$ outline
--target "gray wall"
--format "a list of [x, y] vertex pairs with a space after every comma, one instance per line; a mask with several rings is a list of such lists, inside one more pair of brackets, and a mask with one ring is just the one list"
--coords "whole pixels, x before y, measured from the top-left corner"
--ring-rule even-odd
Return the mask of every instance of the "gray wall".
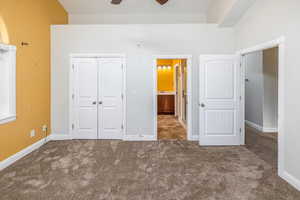
[[193, 123], [192, 132], [196, 139], [198, 135], [198, 76], [199, 54], [230, 54], [234, 53], [234, 34], [233, 29], [229, 28], [220, 29], [215, 25], [187, 24], [182, 25], [166, 25], [68, 25], [52, 26], [51, 57], [51, 115], [52, 133], [57, 134], [68, 134], [68, 127], [69, 119], [68, 115], [69, 109], [68, 97], [69, 93], [68, 87], [69, 83], [70, 53], [125, 53], [127, 57], [127, 135], [140, 135], [153, 136], [154, 131], [153, 100], [153, 55], [162, 54], [168, 55], [173, 54], [189, 54], [193, 56], [192, 64], [193, 90], [193, 97], [192, 101], [193, 113]]
[[278, 126], [278, 48], [271, 48], [273, 49], [268, 49], [263, 51], [263, 83], [264, 87], [263, 104], [263, 125], [264, 129], [272, 129], [276, 130]]
[[262, 51], [257, 51], [259, 52], [256, 52], [245, 55], [246, 63], [246, 77], [249, 81], [245, 83], [245, 119], [250, 122], [255, 124], [256, 125], [263, 127], [263, 97], [264, 93], [263, 74], [263, 55]]
[[210, 23], [220, 23], [225, 17], [237, 1], [238, 0], [214, 0], [212, 1], [211, 1], [207, 14], [207, 22]]
[[300, 100], [299, 86], [300, 62], [299, 56], [300, 48], [300, 39], [299, 35], [300, 31], [300, 14], [299, 10], [300, 6], [300, 1], [296, 0], [260, 0], [255, 2], [253, 6], [249, 9], [237, 25], [235, 26], [237, 42], [237, 50], [247, 48], [284, 36], [286, 37], [285, 57], [284, 70], [285, 75], [284, 90], [285, 91], [284, 98], [284, 114], [283, 112], [284, 122], [284, 170], [298, 181], [300, 180], [300, 170], [299, 166], [300, 160], [300, 144], [299, 146], [300, 136], [299, 132], [300, 128], [300, 108], [299, 104]]
[[276, 132], [278, 124], [278, 48], [272, 48], [265, 50], [252, 53], [245, 55], [246, 63], [246, 79], [249, 79], [245, 84], [246, 88], [245, 95], [245, 119], [249, 122], [256, 125], [257, 127], [266, 132]]

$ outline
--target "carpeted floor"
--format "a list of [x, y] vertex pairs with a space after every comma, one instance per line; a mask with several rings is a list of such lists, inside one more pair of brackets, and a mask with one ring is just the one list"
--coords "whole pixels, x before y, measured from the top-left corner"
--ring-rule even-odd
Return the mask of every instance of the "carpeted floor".
[[158, 139], [161, 140], [186, 140], [187, 138], [187, 134], [186, 130], [174, 115], [158, 115]]
[[263, 133], [257, 130], [246, 125], [246, 134], [245, 141], [247, 149], [251, 151], [256, 154], [259, 158], [265, 161], [275, 168], [277, 169], [278, 163], [278, 134], [276, 133]]
[[180, 141], [136, 142], [107, 141], [93, 140], [75, 140], [73, 141], [56, 141], [50, 142], [6, 169], [0, 172], [0, 200], [7, 200], [300, 200], [300, 193], [276, 176], [276, 170], [272, 166], [244, 147], [199, 147], [196, 142]]

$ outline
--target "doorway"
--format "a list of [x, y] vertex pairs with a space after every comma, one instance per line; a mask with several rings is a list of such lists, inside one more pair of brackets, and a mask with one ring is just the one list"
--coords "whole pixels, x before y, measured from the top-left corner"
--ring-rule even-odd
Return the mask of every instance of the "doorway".
[[191, 96], [191, 56], [175, 56], [155, 56], [154, 61], [154, 101], [155, 105], [154, 107], [155, 133], [158, 140], [191, 140], [191, 122], [192, 124], [191, 115]]
[[267, 49], [246, 54], [243, 57], [245, 64], [245, 138], [245, 143], [247, 148], [257, 154], [260, 158], [268, 163], [275, 168], [277, 168], [278, 158], [277, 156], [278, 152], [278, 78], [278, 47]]
[[[272, 163], [277, 170], [280, 177], [286, 179], [286, 175], [284, 173], [284, 50], [285, 38], [282, 37], [275, 40], [258, 45], [251, 48], [240, 51], [242, 72], [241, 81], [242, 97], [241, 122], [242, 132], [241, 143], [252, 147], [252, 150], [259, 152], [263, 159]], [[253, 87], [257, 87], [259, 82], [263, 84], [260, 87], [263, 92], [259, 100], [262, 102], [261, 114], [258, 115], [261, 121], [258, 124], [253, 122], [256, 112], [248, 108], [253, 103], [252, 96], [245, 90], [253, 90]], [[273, 107], [272, 111], [268, 113], [273, 117], [273, 123], [270, 122], [270, 119], [264, 120], [264, 116], [268, 116], [264, 113], [264, 109], [268, 108], [270, 111], [270, 107]], [[270, 153], [263, 155], [260, 148], [268, 148]], [[266, 140], [272, 140], [267, 147], [262, 146]], [[268, 74], [268, 77], [264, 78], [264, 72]], [[255, 59], [260, 61], [256, 63], [252, 63]], [[270, 147], [273, 140], [273, 147]], [[253, 66], [257, 69], [255, 71], [252, 66]], [[270, 95], [265, 98], [264, 95]], [[260, 73], [260, 77], [256, 76]], [[256, 146], [252, 145], [256, 142]]]

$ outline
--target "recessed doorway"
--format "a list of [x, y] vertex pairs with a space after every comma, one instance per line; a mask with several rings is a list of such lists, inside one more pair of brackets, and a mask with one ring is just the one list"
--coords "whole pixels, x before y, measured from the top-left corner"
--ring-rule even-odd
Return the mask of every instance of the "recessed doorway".
[[278, 138], [278, 47], [267, 49], [249, 53], [244, 55], [245, 71], [245, 141], [246, 147], [258, 155], [263, 160], [270, 164], [272, 167], [277, 168], [278, 156], [277, 158], [278, 150], [277, 144]]
[[[242, 144], [245, 144], [254, 151], [257, 152], [262, 159], [272, 164], [273, 167], [278, 170], [278, 175], [288, 181], [288, 179], [284, 171], [284, 103], [284, 57], [285, 38], [282, 37], [275, 40], [261, 44], [251, 48], [240, 51], [242, 66], [242, 79], [241, 83], [242, 87], [242, 124]], [[260, 107], [255, 101], [259, 100], [261, 103]], [[254, 102], [255, 109], [250, 108], [252, 107]], [[262, 149], [268, 149], [268, 151], [262, 151]], [[252, 95], [251, 91], [256, 91]], [[259, 95], [259, 90], [262, 91]], [[255, 89], [259, 87], [260, 89]]]
[[188, 102], [191, 102], [191, 75], [190, 77], [191, 69], [191, 56], [157, 56], [154, 63], [155, 85], [154, 98], [155, 106], [155, 127], [156, 135], [158, 140], [189, 140], [191, 135], [191, 104]]

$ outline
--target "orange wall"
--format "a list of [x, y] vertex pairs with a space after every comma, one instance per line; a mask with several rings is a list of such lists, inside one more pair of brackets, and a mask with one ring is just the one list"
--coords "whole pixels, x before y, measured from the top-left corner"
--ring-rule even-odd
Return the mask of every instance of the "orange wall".
[[[17, 46], [17, 120], [6, 124], [0, 125], [0, 161], [5, 159], [32, 144], [36, 142], [44, 137], [41, 128], [45, 123], [50, 128], [50, 24], [68, 24], [68, 16], [66, 12], [57, 0], [0, 0], [0, 42], [7, 43]], [[36, 132], [36, 136], [32, 138], [28, 135], [33, 128]], [[23, 40], [31, 45], [22, 47], [20, 45]]]
[[159, 59], [157, 62], [157, 67], [160, 66], [169, 66], [173, 67], [169, 70], [157, 70], [157, 83], [158, 91], [174, 91], [174, 75], [173, 60], [169, 59]]

